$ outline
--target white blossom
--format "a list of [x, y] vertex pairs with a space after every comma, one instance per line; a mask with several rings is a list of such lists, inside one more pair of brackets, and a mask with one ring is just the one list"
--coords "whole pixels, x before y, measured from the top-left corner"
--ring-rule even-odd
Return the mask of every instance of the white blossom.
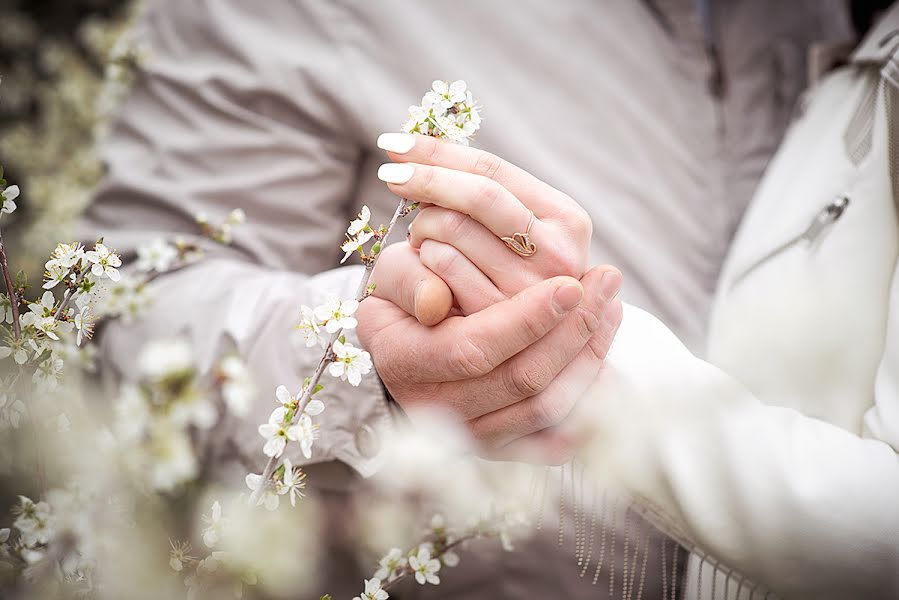
[[304, 456], [308, 459], [311, 458], [311, 450], [316, 437], [318, 428], [313, 424], [309, 415], [304, 413], [299, 416], [297, 423], [288, 430], [288, 437], [293, 440], [299, 443]]
[[365, 580], [364, 583], [365, 590], [360, 596], [356, 596], [353, 600], [387, 600], [389, 597], [388, 593], [381, 588], [381, 580], [376, 577], [369, 580]]
[[74, 325], [77, 332], [76, 345], [81, 346], [83, 339], [89, 339], [93, 333], [93, 324], [91, 321], [89, 313], [89, 306], [86, 305], [81, 307], [80, 311], [74, 316]]
[[432, 83], [432, 90], [426, 93], [422, 99], [421, 105], [409, 107], [410, 118], [402, 127], [408, 133], [417, 133], [446, 139], [455, 143], [466, 145], [481, 125], [480, 111], [464, 81], [459, 80], [451, 83], [438, 80]]
[[158, 422], [151, 430], [149, 449], [149, 456], [151, 463], [149, 476], [151, 483], [156, 489], [163, 491], [170, 491], [179, 485], [196, 477], [197, 463], [189, 436], [182, 429]]
[[431, 558], [429, 545], [423, 543], [418, 549], [417, 554], [409, 558], [409, 565], [415, 574], [416, 581], [420, 584], [430, 583], [436, 585], [441, 582], [437, 574], [442, 566], [439, 560]]
[[242, 224], [246, 222], [246, 214], [244, 210], [240, 208], [236, 208], [229, 212], [227, 219], [227, 222], [233, 224]]
[[358, 308], [359, 302], [355, 300], [346, 300], [342, 301], [336, 298], [331, 298], [326, 303], [315, 308], [314, 312], [315, 318], [324, 324], [327, 333], [332, 334], [342, 329], [354, 329], [358, 324], [357, 319], [352, 316]]
[[220, 502], [216, 501], [211, 505], [210, 514], [201, 516], [205, 525], [202, 534], [204, 543], [207, 547], [212, 548], [216, 546], [219, 542], [226, 524], [226, 520], [222, 516], [222, 508]]
[[338, 340], [334, 342], [333, 349], [336, 359], [329, 366], [329, 373], [333, 376], [344, 380], [348, 380], [351, 385], [358, 386], [361, 382], [362, 376], [368, 374], [371, 370], [373, 365], [369, 353], [348, 343], [343, 343]]
[[146, 344], [142, 350], [138, 359], [138, 368], [142, 376], [155, 380], [163, 379], [172, 376], [180, 375], [192, 369], [194, 364], [192, 349], [189, 343], [182, 338], [153, 340]]
[[260, 474], [251, 473], [246, 475], [245, 482], [248, 488], [255, 493], [262, 487], [262, 490], [255, 505], [260, 506], [264, 506], [267, 510], [272, 511], [276, 510], [279, 506], [280, 500], [278, 491], [262, 478]]
[[25, 326], [31, 326], [53, 340], [59, 340], [57, 333], [57, 329], [64, 329], [72, 324], [58, 321], [54, 316], [55, 298], [52, 292], [48, 290], [44, 292], [41, 298], [38, 302], [29, 303], [29, 312], [21, 316], [21, 323]]
[[352, 237], [355, 236], [369, 225], [371, 215], [371, 211], [367, 205], [363, 205], [361, 210], [356, 219], [352, 220], [347, 230], [347, 234]]
[[379, 562], [380, 568], [375, 572], [374, 576], [382, 581], [386, 580], [391, 581], [396, 578], [398, 570], [406, 566], [407, 560], [400, 548], [392, 548], [386, 555], [381, 558]]
[[231, 412], [238, 416], [246, 416], [249, 410], [256, 393], [256, 388], [246, 364], [240, 357], [232, 355], [225, 358], [221, 361], [219, 368], [224, 378], [222, 386], [222, 395], [226, 405]]
[[290, 460], [285, 457], [284, 464], [284, 472], [278, 490], [278, 494], [288, 494], [292, 506], [296, 507], [296, 498], [306, 497], [302, 490], [306, 487], [305, 479], [306, 475], [300, 467], [293, 467]]
[[306, 347], [310, 348], [320, 344], [323, 348], [327, 345], [327, 336], [321, 335], [321, 324], [315, 316], [313, 309], [305, 305], [301, 307], [301, 319], [297, 327], [303, 334], [305, 341]]
[[2, 204], [0, 204], [0, 215], [5, 214], [9, 214], [16, 210], [17, 206], [14, 200], [19, 197], [20, 191], [17, 185], [6, 187], [0, 195], [0, 199], [2, 199]]
[[192, 564], [196, 559], [190, 555], [191, 550], [191, 546], [189, 542], [175, 542], [170, 540], [170, 545], [171, 547], [169, 565], [174, 571], [181, 572], [185, 566]]
[[341, 261], [341, 265], [354, 253], [359, 250], [374, 236], [374, 232], [370, 231], [363, 231], [354, 237], [350, 237], [341, 245], [341, 249], [346, 253]]
[[[268, 423], [258, 426], [258, 433], [267, 440], [262, 450], [268, 457], [278, 458], [283, 452], [288, 440], [301, 442], [301, 446], [305, 448], [307, 435], [305, 430], [300, 424], [290, 425], [284, 421], [288, 410], [282, 406], [275, 409], [270, 416]], [[304, 416], [308, 419], [307, 415], [301, 415], [300, 422]], [[311, 449], [311, 441], [308, 441], [309, 446]]]
[[51, 258], [48, 264], [53, 263], [68, 269], [84, 261], [84, 250], [82, 245], [76, 241], [70, 244], [59, 243], [52, 253]]
[[49, 391], [55, 390], [62, 375], [64, 364], [63, 360], [51, 356], [39, 364], [32, 377], [32, 381], [36, 384], [40, 390]]
[[12, 398], [5, 392], [0, 395], [0, 430], [11, 428], [18, 429], [26, 411], [26, 406], [21, 400]]
[[136, 248], [137, 258], [135, 266], [136, 270], [146, 273], [153, 272], [157, 272], [161, 273], [169, 270], [178, 258], [178, 252], [174, 245], [162, 238], [156, 238], [147, 243], [139, 246]]
[[91, 273], [97, 277], [103, 277], [104, 275], [114, 282], [120, 281], [121, 275], [117, 269], [122, 263], [120, 257], [103, 244], [98, 242], [92, 250], [84, 253], [84, 258], [91, 266]]

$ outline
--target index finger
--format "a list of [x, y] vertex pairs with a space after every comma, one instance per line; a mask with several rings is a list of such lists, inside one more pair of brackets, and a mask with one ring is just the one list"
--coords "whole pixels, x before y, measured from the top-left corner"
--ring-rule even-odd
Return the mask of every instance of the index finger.
[[416, 379], [425, 384], [470, 379], [486, 375], [510, 358], [539, 340], [561, 322], [570, 311], [579, 305], [585, 291], [578, 280], [570, 277], [554, 277], [530, 286], [512, 298], [502, 301], [474, 314], [463, 317], [451, 317], [432, 328], [414, 329], [405, 346], [419, 350], [411, 356], [413, 363], [408, 366], [419, 371]]
[[434, 137], [401, 133], [386, 133], [380, 135], [377, 141], [378, 147], [387, 151], [391, 160], [395, 162], [412, 162], [462, 171], [493, 179], [522, 201], [525, 205], [539, 216], [556, 214], [560, 208], [559, 203], [575, 202], [554, 188], [524, 170], [493, 154], [476, 148], [442, 141]]

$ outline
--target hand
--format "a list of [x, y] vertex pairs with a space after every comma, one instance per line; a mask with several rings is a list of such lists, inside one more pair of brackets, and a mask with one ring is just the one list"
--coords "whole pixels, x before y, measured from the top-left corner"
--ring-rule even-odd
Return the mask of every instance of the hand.
[[[396, 195], [424, 204], [410, 227], [410, 245], [419, 249], [421, 262], [448, 283], [452, 280], [474, 282], [470, 285], [452, 288], [456, 303], [464, 314], [472, 314], [551, 276], [564, 275], [580, 278], [586, 270], [593, 224], [583, 209], [569, 197], [517, 167], [487, 152], [440, 141], [431, 137], [402, 134], [384, 134], [377, 141], [397, 164], [382, 165], [379, 175]], [[507, 247], [500, 238], [527, 231], [530, 222], [529, 236], [538, 249], [532, 257], [521, 257]]]
[[379, 283], [376, 293], [389, 297], [370, 297], [360, 305], [357, 332], [362, 343], [372, 355], [378, 374], [399, 404], [410, 413], [419, 407], [448, 409], [460, 417], [488, 456], [503, 457], [539, 445], [540, 460], [559, 465], [570, 457], [576, 440], [545, 431], [562, 423], [598, 373], [621, 318], [621, 303], [615, 299], [621, 275], [611, 267], [589, 270], [580, 283], [568, 277], [556, 277], [536, 283], [517, 294], [469, 316], [451, 316], [433, 327], [426, 327], [411, 316], [421, 289], [440, 287], [428, 270], [414, 260], [414, 253], [406, 244], [398, 244], [396, 249], [380, 257], [378, 271], [390, 284]]

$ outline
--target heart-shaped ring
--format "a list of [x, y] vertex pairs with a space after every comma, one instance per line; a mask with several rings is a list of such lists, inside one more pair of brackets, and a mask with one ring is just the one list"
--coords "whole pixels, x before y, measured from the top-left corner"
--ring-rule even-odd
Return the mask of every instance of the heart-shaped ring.
[[526, 231], [525, 233], [516, 232], [510, 237], [501, 237], [501, 240], [514, 252], [520, 256], [525, 257], [532, 257], [537, 251], [537, 245], [530, 239], [529, 234], [534, 218], [534, 214], [531, 210], [531, 214]]

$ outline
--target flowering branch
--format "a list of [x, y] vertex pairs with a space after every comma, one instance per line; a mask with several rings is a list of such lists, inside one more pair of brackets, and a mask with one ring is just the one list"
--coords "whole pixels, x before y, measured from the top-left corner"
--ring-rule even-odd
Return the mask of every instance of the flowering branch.
[[[356, 326], [358, 321], [352, 317], [360, 303], [374, 291], [374, 284], [370, 284], [370, 279], [381, 253], [399, 219], [416, 209], [417, 205], [401, 198], [388, 224], [373, 230], [369, 223], [371, 211], [364, 205], [358, 216], [349, 224], [346, 241], [340, 247], [345, 253], [342, 263], [358, 251], [365, 269], [353, 300], [333, 300], [314, 309], [303, 305], [299, 328], [305, 332], [307, 348], [320, 343], [324, 351], [316, 369], [306, 380], [298, 398], [292, 397], [282, 385], [277, 394], [281, 406], [274, 410], [267, 422], [259, 427], [259, 433], [267, 440], [262, 451], [269, 457], [261, 474], [247, 475], [247, 485], [253, 491], [248, 501], [250, 505], [277, 506], [277, 496], [284, 493], [284, 483], [271, 477], [281, 471], [276, 465], [289, 440], [299, 442], [307, 459], [311, 457], [311, 449], [316, 431], [310, 417], [324, 410], [324, 405], [312, 398], [322, 388], [320, 381], [326, 369], [334, 376], [349, 381], [351, 385], [359, 385], [362, 376], [372, 370], [370, 354], [346, 342], [343, 332]], [[410, 118], [403, 126], [403, 131], [443, 138], [456, 143], [466, 144], [479, 127], [481, 119], [473, 98], [464, 81], [456, 81], [451, 84], [436, 80], [422, 99], [421, 105], [409, 107]], [[368, 254], [363, 247], [374, 239]], [[324, 338], [322, 328], [329, 335]]]

